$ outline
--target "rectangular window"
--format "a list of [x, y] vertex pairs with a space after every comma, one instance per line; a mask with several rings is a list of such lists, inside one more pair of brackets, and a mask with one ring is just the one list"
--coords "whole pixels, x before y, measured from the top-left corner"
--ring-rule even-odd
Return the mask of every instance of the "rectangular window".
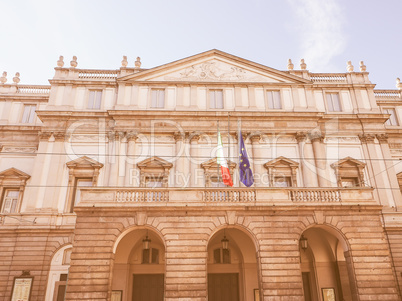
[[331, 112], [340, 112], [341, 110], [339, 94], [337, 93], [326, 93], [327, 103], [328, 111]]
[[75, 191], [74, 204], [74, 205], [79, 203], [80, 199], [80, 195], [81, 193], [80, 188], [85, 187], [92, 187], [93, 185], [93, 179], [91, 178], [82, 178], [80, 179], [76, 179]]
[[358, 179], [355, 177], [342, 177], [341, 179], [342, 187], [350, 188], [354, 187], [358, 187]]
[[221, 90], [210, 90], [209, 92], [210, 104], [210, 108], [213, 109], [222, 109], [224, 108], [223, 103], [223, 91]]
[[32, 123], [34, 122], [36, 107], [36, 105], [24, 105], [24, 109], [21, 121], [21, 123]]
[[282, 109], [280, 94], [280, 91], [267, 91], [268, 108], [271, 109]]
[[102, 90], [93, 90], [89, 91], [88, 109], [95, 109], [99, 110], [101, 107], [102, 94]]
[[143, 254], [142, 260], [142, 264], [149, 264], [150, 262], [150, 249], [143, 249], [142, 256]]
[[274, 187], [290, 187], [291, 185], [291, 179], [290, 177], [286, 177], [282, 176], [280, 177], [275, 177], [274, 180]]
[[3, 213], [14, 213], [18, 210], [17, 209], [19, 194], [19, 190], [11, 189], [7, 189], [5, 192], [3, 199], [1, 211]]
[[385, 124], [387, 125], [394, 126], [398, 126], [399, 124], [397, 119], [396, 112], [394, 108], [384, 108], [383, 111], [384, 114], [390, 114], [390, 116], [388, 120], [387, 120]]
[[147, 178], [146, 181], [146, 187], [149, 188], [161, 188], [163, 187], [163, 183], [162, 179], [158, 178]]
[[142, 254], [142, 264], [150, 264], [148, 263], [155, 264], [159, 264], [159, 250], [155, 248], [151, 248], [147, 249], [143, 249]]
[[151, 94], [151, 108], [164, 108], [165, 96], [165, 90], [163, 89], [152, 89]]
[[210, 187], [215, 187], [217, 188], [222, 187], [226, 187], [226, 186], [223, 182], [221, 177], [219, 177], [219, 180], [217, 176], [211, 176], [210, 179]]

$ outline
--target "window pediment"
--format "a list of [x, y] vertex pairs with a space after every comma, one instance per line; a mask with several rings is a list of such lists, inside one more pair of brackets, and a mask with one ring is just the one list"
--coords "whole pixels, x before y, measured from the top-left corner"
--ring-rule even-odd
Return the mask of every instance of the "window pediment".
[[279, 157], [268, 162], [264, 164], [264, 166], [268, 172], [269, 183], [271, 187], [297, 187], [297, 170], [299, 163], [297, 162], [282, 156]]
[[25, 185], [26, 182], [30, 177], [31, 176], [15, 168], [10, 168], [1, 172], [0, 173], [0, 185], [14, 186], [15, 185]]
[[169, 172], [173, 165], [173, 164], [161, 158], [155, 156], [150, 158], [149, 158], [137, 163], [137, 166], [140, 170], [140, 186], [145, 187], [151, 185], [150, 187], [168, 187], [168, 180]]
[[[205, 181], [205, 187], [209, 187], [213, 186], [213, 183], [217, 183], [219, 178], [218, 175], [218, 170], [220, 170], [217, 162], [217, 158], [215, 157], [203, 163], [201, 163], [201, 167], [204, 169]], [[233, 161], [227, 160], [227, 162], [229, 169], [231, 175], [233, 175], [233, 172], [237, 164]]]
[[66, 163], [67, 167], [71, 169], [72, 168], [86, 168], [99, 169], [103, 167], [103, 164], [86, 156], [84, 156], [77, 159]]
[[335, 171], [337, 179], [337, 183], [339, 187], [360, 187], [364, 186], [364, 175], [363, 171], [366, 163], [362, 162], [349, 156], [336, 162], [330, 165]]
[[161, 169], [165, 170], [166, 169], [170, 169], [173, 165], [173, 164], [161, 158], [157, 157], [153, 157], [146, 159], [138, 163], [137, 164], [138, 168], [142, 169], [140, 170], [147, 169]]
[[332, 168], [356, 168], [363, 169], [366, 165], [367, 164], [358, 160], [348, 156], [348, 157], [345, 158], [340, 160], [339, 161], [332, 164], [331, 165]]

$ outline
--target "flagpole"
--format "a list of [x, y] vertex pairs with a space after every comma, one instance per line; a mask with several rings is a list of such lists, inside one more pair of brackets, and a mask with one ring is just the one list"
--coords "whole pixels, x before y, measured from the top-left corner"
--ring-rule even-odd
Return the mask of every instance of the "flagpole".
[[[239, 155], [241, 153], [240, 144], [241, 127], [241, 116], [238, 120], [238, 125], [237, 123], [238, 127], [238, 153]], [[240, 157], [238, 154], [238, 164], [238, 165], [240, 169]], [[239, 178], [239, 180], [238, 186], [241, 187], [241, 182]], [[239, 172], [239, 177], [240, 177], [240, 170]]]
[[228, 157], [229, 163], [228, 161], [229, 169], [230, 171], [230, 160], [231, 156], [230, 145], [230, 114], [228, 111]]
[[[220, 173], [218, 159], [218, 149], [217, 151], [217, 156], [216, 154], [217, 160], [217, 187], [219, 187], [220, 179]], [[219, 141], [219, 133], [220, 135], [219, 128], [219, 119], [217, 122], [217, 141]]]

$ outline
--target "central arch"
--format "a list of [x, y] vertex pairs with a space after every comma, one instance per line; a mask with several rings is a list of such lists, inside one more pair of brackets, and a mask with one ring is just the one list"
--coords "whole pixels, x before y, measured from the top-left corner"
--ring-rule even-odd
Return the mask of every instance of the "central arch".
[[116, 242], [111, 287], [112, 300], [115, 295], [119, 301], [121, 296], [121, 301], [139, 301], [143, 300], [152, 301], [164, 301], [165, 256], [165, 245], [159, 234], [155, 230], [148, 228], [131, 229], [122, 234]]
[[251, 237], [242, 230], [235, 228], [224, 228], [216, 232], [209, 241], [207, 251], [208, 257], [207, 261], [208, 281], [208, 301], [239, 301], [254, 300], [255, 296], [259, 296], [258, 262], [256, 254], [257, 254], [255, 245]]

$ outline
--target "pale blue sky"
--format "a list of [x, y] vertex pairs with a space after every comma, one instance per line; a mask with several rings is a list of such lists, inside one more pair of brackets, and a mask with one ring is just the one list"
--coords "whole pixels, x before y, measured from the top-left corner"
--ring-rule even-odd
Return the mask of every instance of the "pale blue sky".
[[128, 55], [129, 66], [134, 66], [135, 57], [140, 56], [143, 68], [150, 68], [215, 48], [280, 70], [286, 70], [288, 57], [298, 68], [301, 57], [305, 59], [310, 72], [346, 72], [346, 61], [351, 60], [357, 72], [360, 60], [364, 61], [372, 81], [378, 89], [395, 89], [396, 77], [402, 77], [402, 37], [401, 22], [402, 0], [252, 0], [205, 0], [201, 1], [185, 0], [108, 1], [80, 0], [61, 1], [57, 0], [0, 0], [0, 19], [3, 27], [0, 33], [0, 72], [8, 71], [8, 83], [17, 71], [21, 73], [21, 84], [47, 84], [54, 74], [54, 68], [59, 55], [64, 55], [66, 67], [74, 54], [78, 56], [78, 68], [118, 69], [123, 55]]

